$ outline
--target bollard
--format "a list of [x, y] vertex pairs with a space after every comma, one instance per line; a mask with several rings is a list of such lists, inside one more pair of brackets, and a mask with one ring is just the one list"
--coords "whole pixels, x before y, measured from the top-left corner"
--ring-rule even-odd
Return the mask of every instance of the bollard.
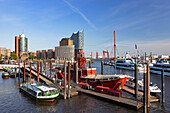
[[148, 64], [147, 66], [147, 81], [146, 79], [147, 83], [146, 81], [147, 91], [147, 95], [146, 93], [147, 97], [146, 95], [147, 99], [147, 107], [150, 107], [150, 88], [149, 90], [150, 84], [150, 68]]
[[164, 70], [163, 68], [161, 74], [162, 86], [162, 106], [164, 106], [165, 100], [164, 95], [165, 97], [165, 90], [164, 86], [165, 88], [164, 79]]
[[104, 61], [101, 61], [101, 75], [105, 74], [104, 73]]
[[30, 61], [30, 79], [31, 81], [31, 73], [32, 67], [31, 66], [32, 66]]
[[115, 72], [115, 76], [116, 74], [116, 41], [115, 30], [114, 33], [114, 60]]
[[70, 67], [71, 63], [69, 61], [68, 63], [68, 98], [70, 98], [70, 71], [71, 65]]
[[24, 69], [23, 78], [23, 82], [25, 82], [25, 60], [24, 62]]
[[17, 74], [16, 72], [17, 68], [15, 68], [15, 79]]
[[145, 53], [145, 64], [146, 62], [146, 51]]
[[50, 59], [50, 78], [52, 78], [52, 61]]
[[66, 99], [66, 62], [64, 62], [64, 99]]
[[37, 82], [39, 82], [39, 61], [37, 61]]
[[45, 76], [46, 74], [46, 61], [44, 61], [45, 65], [45, 70], [44, 68], [45, 72]]
[[89, 61], [89, 68], [91, 68], [91, 61]]
[[152, 52], [150, 52], [150, 63], [152, 63]]
[[40, 73], [42, 73], [42, 61], [40, 61]]
[[[15, 70], [15, 77], [16, 79], [17, 71], [16, 73], [17, 69], [16, 67]], [[15, 64], [16, 66], [16, 61]]]
[[[147, 105], [146, 104], [147, 98], [146, 95], [147, 97], [146, 93], [147, 91], [146, 84], [147, 86], [146, 81], [147, 75], [145, 71], [144, 74], [144, 88], [143, 101], [143, 109], [144, 111], [142, 112], [147, 113]], [[145, 64], [144, 67], [145, 69]]]
[[138, 66], [136, 62], [135, 67], [135, 97], [137, 100], [138, 96]]

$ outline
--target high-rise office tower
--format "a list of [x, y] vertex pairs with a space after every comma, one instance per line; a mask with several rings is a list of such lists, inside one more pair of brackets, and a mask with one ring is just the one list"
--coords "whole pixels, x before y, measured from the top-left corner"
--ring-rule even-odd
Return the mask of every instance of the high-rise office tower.
[[25, 35], [25, 34], [22, 33], [20, 36], [16, 36], [15, 39], [15, 53], [19, 56], [20, 56], [25, 53], [27, 53], [28, 49], [28, 40]]
[[20, 37], [19, 36], [15, 36], [15, 52], [18, 57], [19, 55], [19, 41]]
[[84, 30], [81, 31], [75, 32], [74, 32], [71, 37], [71, 40], [73, 40], [73, 45], [75, 45], [75, 50], [81, 50], [79, 49], [83, 50], [84, 48]]

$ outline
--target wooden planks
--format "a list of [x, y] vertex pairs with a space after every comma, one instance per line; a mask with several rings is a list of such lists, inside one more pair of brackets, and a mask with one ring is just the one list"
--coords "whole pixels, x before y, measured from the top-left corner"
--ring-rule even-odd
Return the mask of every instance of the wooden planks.
[[[127, 87], [129, 86], [124, 86], [123, 89], [125, 91], [132, 94], [135, 94], [135, 90], [131, 88]], [[160, 100], [155, 96], [150, 95], [150, 102], [156, 102]], [[138, 90], [138, 95], [139, 95], [143, 96], [143, 92], [139, 91]]]
[[[40, 75], [39, 74], [39, 78], [43, 81], [48, 85], [51, 86], [56, 87], [58, 87], [51, 82], [51, 81]], [[37, 73], [33, 70], [31, 70], [31, 73], [35, 75], [36, 77], [37, 75]], [[28, 71], [30, 71], [30, 69], [28, 68], [25, 69]]]
[[77, 88], [77, 91], [80, 91], [84, 93], [98, 97], [105, 99], [107, 99], [109, 101], [114, 102], [114, 104], [118, 104], [125, 107], [129, 107], [136, 110], [140, 109], [143, 105], [143, 103], [135, 100], [129, 99], [131, 98], [121, 97], [117, 97], [101, 93], [95, 92], [93, 91], [80, 88]]

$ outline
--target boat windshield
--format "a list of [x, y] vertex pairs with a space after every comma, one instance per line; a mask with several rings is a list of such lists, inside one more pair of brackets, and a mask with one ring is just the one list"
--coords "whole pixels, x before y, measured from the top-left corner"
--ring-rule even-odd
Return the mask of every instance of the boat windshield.
[[54, 90], [43, 91], [43, 92], [38, 94], [38, 96], [45, 96], [54, 95], [58, 93], [58, 91], [56, 89]]
[[139, 63], [138, 67], [142, 67]]

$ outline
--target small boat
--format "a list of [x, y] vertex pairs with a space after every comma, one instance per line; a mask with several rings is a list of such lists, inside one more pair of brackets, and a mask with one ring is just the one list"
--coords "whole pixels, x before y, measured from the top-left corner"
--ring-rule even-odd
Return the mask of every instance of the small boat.
[[[127, 54], [126, 52], [126, 55], [124, 59], [122, 60], [117, 60], [116, 65], [116, 67], [122, 69], [133, 70], [134, 72], [135, 69], [135, 65], [136, 63], [134, 59], [132, 58], [131, 57], [128, 52]], [[145, 72], [145, 70], [146, 70], [142, 64], [138, 63], [138, 71], [141, 72]]]
[[2, 74], [2, 78], [6, 79], [9, 78], [9, 74], [7, 72], [3, 72]]
[[158, 64], [169, 64], [169, 61], [165, 59], [161, 60], [159, 60], [155, 63]]
[[20, 87], [20, 91], [24, 93], [33, 99], [37, 101], [53, 102], [55, 99], [56, 98], [59, 96], [59, 93], [57, 89], [53, 87], [47, 87], [49, 86], [39, 84], [32, 82], [33, 83], [29, 83], [21, 84]]
[[15, 78], [15, 72], [11, 72], [10, 75], [11, 78]]
[[[149, 89], [151, 94], [154, 94], [159, 93], [162, 91], [158, 88], [157, 84], [150, 82], [150, 86]], [[128, 76], [128, 78], [125, 84], [127, 86], [132, 87], [130, 88], [135, 88], [135, 78], [130, 76]], [[143, 81], [144, 83], [143, 78], [142, 80], [138, 80], [138, 90], [143, 91], [144, 91], [144, 86]]]
[[14, 69], [10, 69], [9, 71], [8, 69], [8, 72], [11, 78], [15, 78], [15, 73]]

